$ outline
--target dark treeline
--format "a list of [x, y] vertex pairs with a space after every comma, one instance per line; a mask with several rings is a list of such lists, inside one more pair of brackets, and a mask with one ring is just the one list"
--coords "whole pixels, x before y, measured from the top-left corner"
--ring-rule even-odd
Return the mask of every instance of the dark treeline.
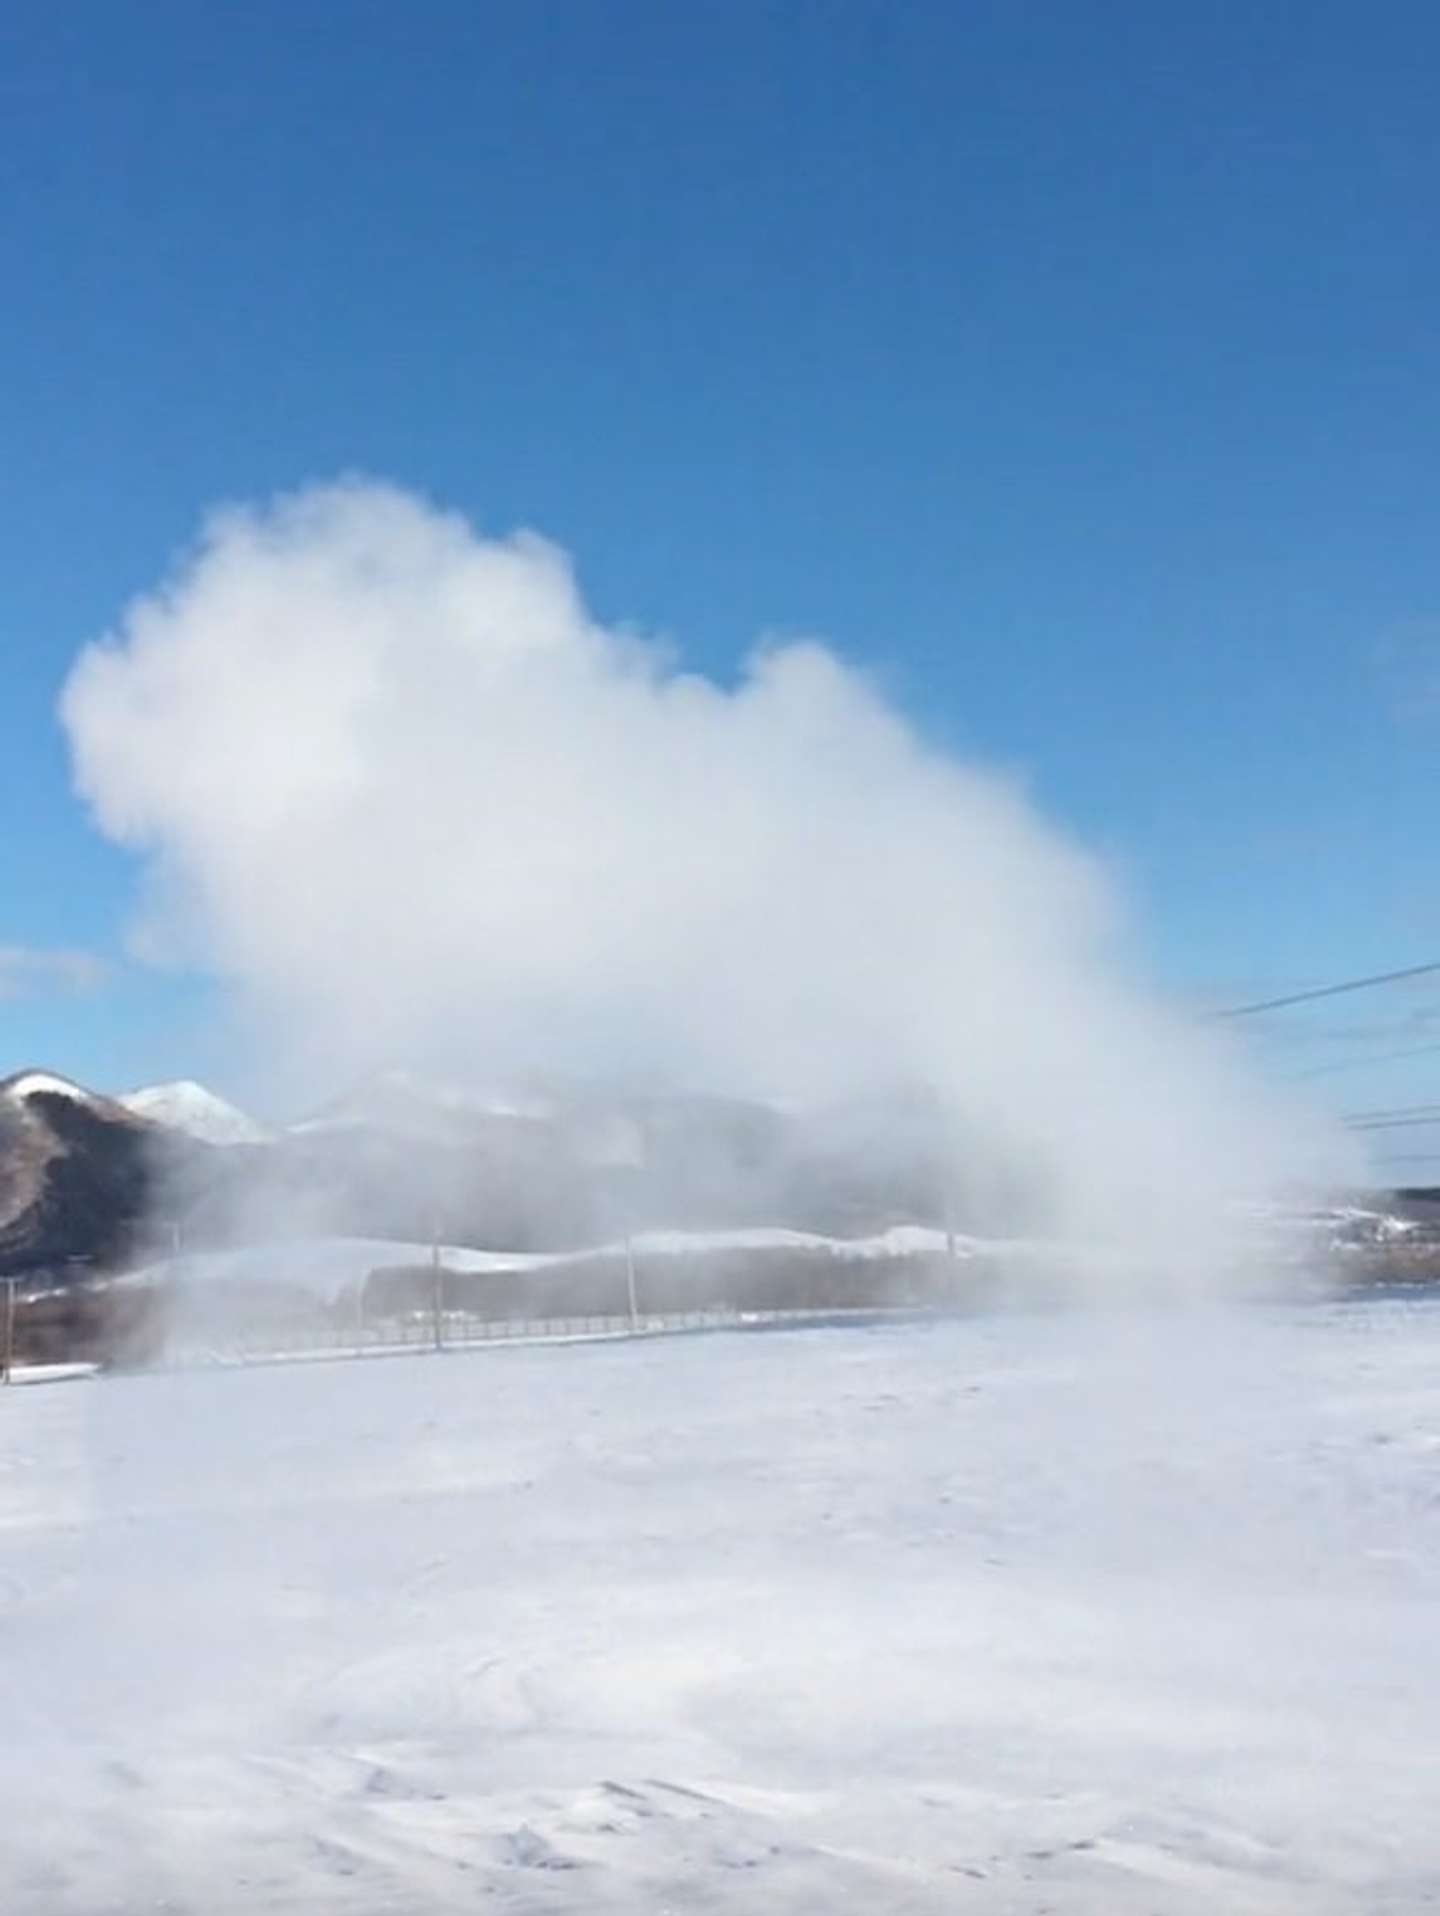
[[[844, 1258], [823, 1250], [776, 1246], [635, 1255], [634, 1265], [635, 1302], [640, 1315], [674, 1315], [703, 1310], [836, 1310], [915, 1306], [969, 1307], [985, 1297], [994, 1275], [981, 1260], [918, 1255]], [[624, 1253], [608, 1251], [526, 1270], [474, 1272], [420, 1265], [383, 1266], [371, 1272], [363, 1288], [363, 1311], [368, 1320], [439, 1309], [483, 1318], [539, 1321], [590, 1316], [625, 1317], [630, 1309], [630, 1273]]]
[[106, 1366], [142, 1366], [156, 1360], [163, 1351], [168, 1331], [170, 1298], [162, 1287], [101, 1282], [16, 1291], [9, 1326], [9, 1360], [17, 1366], [62, 1363], [94, 1363]]

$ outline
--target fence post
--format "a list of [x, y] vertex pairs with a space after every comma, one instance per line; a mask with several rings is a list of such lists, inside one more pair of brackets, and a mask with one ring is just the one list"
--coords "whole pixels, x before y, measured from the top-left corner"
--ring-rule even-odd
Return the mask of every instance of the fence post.
[[17, 1280], [12, 1277], [5, 1280], [5, 1299], [3, 1329], [3, 1364], [0, 1368], [0, 1379], [7, 1385], [11, 1380], [14, 1350], [14, 1336]]

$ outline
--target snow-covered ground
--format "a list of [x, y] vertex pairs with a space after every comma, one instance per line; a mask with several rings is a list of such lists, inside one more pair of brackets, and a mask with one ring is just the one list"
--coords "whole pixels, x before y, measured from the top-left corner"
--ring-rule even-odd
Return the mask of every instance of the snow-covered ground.
[[1440, 1691], [1440, 1309], [1355, 1306], [1149, 1322], [1030, 1318], [500, 1351], [389, 1362], [125, 1379], [0, 1394], [0, 1593], [4, 1614], [0, 1907], [10, 1916], [254, 1912], [687, 1911], [856, 1916], [965, 1911], [1150, 1915], [1420, 1911], [1440, 1900], [1434, 1761]]
[[88, 1380], [97, 1376], [100, 1367], [94, 1362], [16, 1364], [3, 1377], [7, 1386], [19, 1386]]

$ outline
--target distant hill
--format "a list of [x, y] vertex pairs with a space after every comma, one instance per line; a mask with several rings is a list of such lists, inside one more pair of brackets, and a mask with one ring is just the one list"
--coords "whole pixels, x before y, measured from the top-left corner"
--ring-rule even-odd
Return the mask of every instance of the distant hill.
[[[174, 1251], [217, 1251], [281, 1240], [359, 1238], [411, 1246], [432, 1241], [512, 1254], [576, 1253], [643, 1231], [741, 1232], [770, 1227], [850, 1241], [912, 1225], [1008, 1240], [1045, 1235], [1024, 1190], [1024, 1165], [998, 1179], [995, 1165], [969, 1161], [934, 1102], [910, 1093], [801, 1113], [732, 1098], [566, 1087], [520, 1093], [463, 1090], [399, 1071], [379, 1074], [287, 1129], [270, 1131], [200, 1084], [185, 1080], [111, 1098], [48, 1072], [29, 1070], [0, 1081], [0, 1274], [61, 1280], [133, 1267]], [[1287, 1261], [1331, 1245], [1354, 1273], [1433, 1267], [1440, 1256], [1440, 1208], [1431, 1192], [1393, 1196], [1357, 1194], [1283, 1224]]]
[[259, 1144], [269, 1141], [273, 1134], [242, 1111], [194, 1080], [182, 1080], [131, 1091], [118, 1100], [131, 1114], [212, 1144]]
[[768, 1105], [732, 1098], [577, 1087], [469, 1090], [394, 1071], [378, 1074], [289, 1128], [271, 1131], [193, 1080], [161, 1085], [111, 1098], [44, 1071], [26, 1071], [0, 1082], [0, 1273], [63, 1268], [74, 1259], [105, 1269], [181, 1239], [191, 1248], [216, 1248], [279, 1237], [344, 1235], [424, 1243], [436, 1232], [453, 1243], [517, 1252], [567, 1251], [647, 1228], [732, 1229], [775, 1224], [849, 1236], [906, 1223], [942, 1222], [938, 1142], [912, 1112], [858, 1107], [801, 1118]]
[[203, 1147], [144, 1120], [119, 1103], [45, 1071], [26, 1071], [0, 1081], [0, 1276], [44, 1273], [55, 1277], [123, 1265], [152, 1246], [157, 1194], [178, 1175], [188, 1176], [191, 1157]]

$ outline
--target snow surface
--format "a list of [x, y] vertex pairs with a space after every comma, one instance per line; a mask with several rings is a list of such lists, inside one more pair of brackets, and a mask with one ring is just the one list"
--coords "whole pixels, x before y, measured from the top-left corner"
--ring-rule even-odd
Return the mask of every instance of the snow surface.
[[75, 1363], [19, 1364], [13, 1365], [4, 1380], [7, 1387], [85, 1380], [99, 1375], [99, 1365], [93, 1362], [73, 1362]]
[[0, 1392], [0, 1595], [6, 1608], [0, 1905], [10, 1916], [101, 1916], [101, 1912], [373, 1916], [473, 1910], [911, 1916], [967, 1911], [1096, 1916], [1398, 1916], [1440, 1898], [1433, 1762], [1440, 1703], [1440, 1310], [1350, 1306], [1135, 1324], [1076, 1316], [528, 1349], [361, 1364], [101, 1380], [85, 1390]]
[[194, 1081], [183, 1080], [140, 1089], [122, 1096], [119, 1102], [135, 1115], [214, 1144], [256, 1144], [265, 1142], [271, 1134], [233, 1105]]

